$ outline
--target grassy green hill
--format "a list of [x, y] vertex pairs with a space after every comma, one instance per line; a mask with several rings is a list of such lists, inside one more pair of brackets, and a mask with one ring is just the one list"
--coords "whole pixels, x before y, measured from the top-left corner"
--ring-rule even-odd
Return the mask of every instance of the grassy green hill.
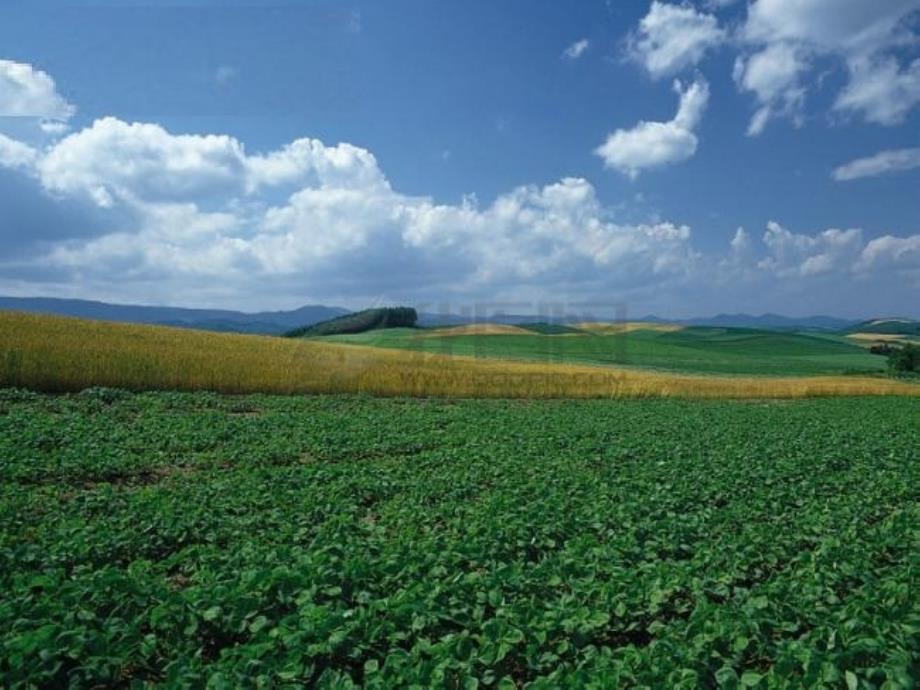
[[772, 375], [873, 374], [885, 371], [885, 359], [839, 336], [823, 334], [795, 333], [736, 328], [692, 327], [673, 331], [633, 330], [625, 333], [585, 332], [557, 335], [532, 334], [452, 335], [419, 337], [419, 331], [412, 329], [394, 329], [347, 336], [333, 336], [332, 340], [389, 348], [409, 349], [437, 353], [495, 358], [625, 366], [709, 374]]
[[527, 323], [517, 324], [519, 328], [525, 329], [534, 333], [545, 335], [551, 335], [572, 334], [581, 332], [577, 328], [559, 323], [539, 322]]

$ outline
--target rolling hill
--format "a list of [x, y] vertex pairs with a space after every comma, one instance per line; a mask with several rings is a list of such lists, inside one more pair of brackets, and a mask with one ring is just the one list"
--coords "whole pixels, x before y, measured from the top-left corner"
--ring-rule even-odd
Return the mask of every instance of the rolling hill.
[[[143, 323], [209, 330], [277, 335], [352, 313], [349, 309], [319, 305], [307, 305], [294, 310], [266, 311], [250, 313], [233, 310], [114, 304], [97, 301], [38, 297], [0, 297], [0, 309], [23, 312], [52, 314], [130, 323]], [[791, 317], [778, 314], [756, 315], [738, 313], [692, 318], [665, 319], [654, 315], [631, 317], [629, 322], [672, 323], [687, 326], [702, 326], [800, 331], [804, 330], [920, 334], [920, 321], [909, 319], [880, 319], [868, 320], [846, 319], [830, 316]], [[580, 312], [559, 316], [542, 313], [479, 313], [443, 311], [435, 312], [420, 310], [417, 325], [427, 327], [486, 323], [509, 324], [529, 328], [535, 325], [544, 332], [549, 328], [559, 331], [573, 324], [587, 320], [588, 315]]]
[[847, 330], [851, 333], [863, 333], [889, 335], [920, 336], [920, 321], [906, 318], [885, 318], [866, 321], [855, 325]]
[[720, 314], [713, 317], [685, 319], [680, 322], [688, 325], [739, 328], [751, 328], [775, 330], [811, 330], [840, 331], [853, 326], [857, 321], [822, 315], [803, 317], [791, 317], [770, 313], [757, 316], [741, 313], [736, 314]]
[[481, 330], [431, 329], [427, 330], [395, 329], [329, 337], [335, 341], [423, 352], [497, 359], [597, 365], [719, 375], [795, 376], [845, 374], [881, 374], [885, 369], [887, 360], [836, 334], [734, 328], [688, 327], [636, 323], [632, 324], [584, 324], [581, 331], [555, 335], [526, 332], [498, 332]]
[[[302, 339], [219, 333], [146, 325], [112, 323], [55, 316], [0, 312], [0, 386], [53, 392], [74, 391], [101, 386], [140, 390], [202, 390], [226, 393], [362, 393], [390, 396], [484, 397], [503, 398], [630, 397], [691, 397], [780, 398], [838, 395], [920, 395], [920, 386], [879, 377], [855, 376], [720, 376], [645, 370], [631, 366], [600, 366], [588, 363], [551, 361], [513, 361], [496, 357], [448, 356], [435, 352], [362, 346], [335, 341], [346, 336]], [[590, 336], [533, 336], [550, 342], [604, 340]], [[393, 329], [350, 336], [389, 335], [415, 329]], [[512, 336], [479, 336], [499, 342]], [[431, 337], [421, 342], [448, 341]]]

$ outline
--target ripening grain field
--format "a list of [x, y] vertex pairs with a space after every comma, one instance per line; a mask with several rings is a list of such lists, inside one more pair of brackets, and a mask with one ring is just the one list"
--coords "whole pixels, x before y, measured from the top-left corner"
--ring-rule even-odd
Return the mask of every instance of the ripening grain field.
[[911, 688], [920, 680], [920, 399], [898, 397], [773, 401], [600, 400], [586, 401], [417, 400], [407, 398], [227, 396], [205, 393], [133, 393], [95, 388], [72, 396], [0, 391], [0, 685], [7, 687], [387, 687], [506, 688], [596, 687]]

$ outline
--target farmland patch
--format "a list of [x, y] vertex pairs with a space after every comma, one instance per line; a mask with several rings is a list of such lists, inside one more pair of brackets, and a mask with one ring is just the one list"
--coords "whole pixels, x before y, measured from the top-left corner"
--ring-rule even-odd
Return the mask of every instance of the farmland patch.
[[823, 684], [905, 688], [916, 685], [918, 572], [913, 564], [920, 520], [920, 401], [912, 398], [842, 398], [796, 401], [541, 401], [384, 399], [346, 396], [289, 397], [159, 393], [129, 394], [100, 390], [64, 397], [5, 391], [0, 426], [0, 674], [6, 687], [149, 683], [172, 686], [247, 685], [509, 687], [515, 686], [808, 687]]

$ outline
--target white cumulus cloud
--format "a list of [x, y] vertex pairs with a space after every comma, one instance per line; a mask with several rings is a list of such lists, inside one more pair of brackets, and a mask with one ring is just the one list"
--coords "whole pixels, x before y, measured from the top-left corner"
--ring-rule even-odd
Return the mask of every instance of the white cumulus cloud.
[[782, 277], [818, 275], [846, 269], [852, 265], [858, 257], [863, 245], [862, 230], [857, 228], [844, 230], [834, 228], [825, 230], [815, 235], [795, 234], [774, 221], [769, 221], [763, 240], [768, 250], [768, 256], [760, 261], [759, 266]]
[[389, 188], [388, 184], [374, 156], [367, 150], [345, 143], [330, 147], [315, 139], [304, 138], [296, 140], [280, 149], [265, 155], [248, 156], [245, 162], [251, 187], [308, 184], [323, 187], [365, 188]]
[[[724, 252], [700, 253], [688, 225], [659, 218], [651, 211], [643, 221], [622, 221], [622, 207], [604, 205], [589, 180], [573, 176], [543, 185], [523, 184], [481, 204], [473, 195], [453, 204], [394, 190], [372, 152], [347, 143], [331, 145], [305, 137], [264, 152], [248, 152], [242, 142], [228, 135], [174, 133], [155, 123], [130, 123], [108, 116], [65, 136], [34, 145], [0, 134], [0, 194], [5, 194], [0, 230], [6, 243], [0, 257], [0, 291], [151, 302], [220, 304], [240, 308], [262, 308], [314, 300], [365, 304], [383, 293], [410, 302], [515, 298], [564, 300], [643, 299], [665, 304], [729, 284], [736, 299], [766, 295], [759, 287], [768, 284], [787, 296], [817, 295], [814, 284], [830, 285], [833, 299], [844, 293], [867, 304], [886, 303], [883, 290], [866, 291], [865, 281], [889, 285], [920, 284], [920, 236], [883, 235], [866, 243], [862, 229], [828, 229], [813, 235], [798, 234], [772, 222], [761, 240], [740, 229]], [[598, 151], [608, 165], [628, 175], [691, 157], [698, 146], [696, 131], [708, 102], [708, 86], [700, 80], [688, 85], [674, 84], [680, 100], [675, 118], [616, 131]]]
[[758, 269], [785, 279], [806, 278], [833, 275], [846, 279], [873, 275], [877, 278], [898, 279], [899, 275], [910, 276], [920, 280], [920, 235], [900, 236], [884, 235], [865, 242], [862, 228], [841, 229], [831, 228], [812, 235], [795, 233], [770, 220], [763, 238], [767, 254], [757, 262]]
[[709, 95], [708, 83], [698, 80], [686, 87], [676, 80], [673, 87], [679, 96], [679, 106], [674, 118], [665, 122], [641, 121], [632, 129], [618, 129], [608, 136], [607, 141], [594, 151], [604, 160], [606, 167], [613, 168], [634, 179], [643, 171], [682, 161], [692, 157], [697, 150], [698, 138], [694, 132], [700, 121], [708, 103]]
[[835, 59], [846, 65], [849, 80], [833, 104], [834, 111], [856, 113], [868, 121], [888, 125], [899, 124], [920, 100], [920, 60], [901, 65], [897, 53], [899, 48], [917, 44], [911, 25], [920, 7], [920, 0], [756, 0], [749, 6], [746, 20], [737, 35], [746, 50], [736, 63], [735, 77], [740, 89], [753, 92], [757, 100], [757, 109], [749, 127], [749, 134], [758, 134], [772, 117], [781, 116], [798, 118], [805, 91], [800, 81], [819, 57]]
[[863, 250], [856, 268], [861, 271], [907, 269], [914, 272], [914, 275], [920, 275], [920, 234], [911, 236], [901, 237], [887, 235], [876, 238], [870, 241]]
[[38, 158], [38, 152], [31, 147], [17, 140], [8, 137], [0, 133], [0, 167], [29, 169], [35, 162]]
[[920, 58], [902, 67], [893, 56], [857, 56], [848, 61], [850, 81], [833, 104], [836, 111], [860, 111], [867, 121], [883, 125], [896, 125], [904, 121], [907, 115], [920, 101]]
[[627, 224], [615, 222], [587, 180], [571, 177], [546, 186], [520, 186], [482, 207], [472, 198], [457, 204], [444, 204], [394, 191], [370, 151], [348, 144], [329, 146], [307, 137], [265, 153], [248, 154], [240, 141], [224, 135], [173, 134], [157, 124], [124, 122], [109, 116], [38, 151], [10, 138], [0, 138], [0, 165], [25, 171], [49, 193], [49, 204], [73, 198], [117, 219], [115, 228], [63, 239], [35, 257], [43, 271], [65, 271], [97, 284], [141, 293], [171, 285], [197, 290], [219, 289], [213, 280], [220, 275], [239, 292], [256, 295], [289, 294], [308, 285], [313, 295], [431, 294], [497, 294], [526, 285], [537, 291], [565, 286], [576, 293], [601, 286], [649, 284], [685, 276], [697, 261], [688, 226], [670, 223]]
[[682, 70], [699, 62], [708, 50], [724, 41], [727, 33], [718, 25], [717, 17], [697, 10], [689, 4], [669, 4], [655, 0], [651, 5], [648, 13], [641, 19], [637, 30], [628, 37], [628, 54], [646, 69], [650, 76], [657, 78], [675, 74]]
[[67, 120], [75, 113], [75, 107], [69, 103], [57, 92], [54, 80], [46, 73], [28, 64], [5, 60], [0, 60], [0, 117], [30, 117], [51, 120]]
[[96, 121], [89, 127], [66, 137], [50, 148], [38, 163], [37, 169], [43, 183], [52, 192], [89, 195], [103, 206], [112, 204], [115, 199], [146, 201], [186, 201], [216, 194], [237, 192], [244, 188], [245, 156], [242, 145], [232, 137], [212, 135], [172, 135], [158, 125], [142, 123], [126, 123], [111, 116]]
[[779, 113], [791, 115], [797, 118], [804, 101], [805, 92], [799, 83], [799, 75], [809, 67], [801, 49], [793, 44], [779, 42], [770, 45], [746, 59], [740, 56], [736, 60], [734, 70], [734, 78], [740, 89], [755, 93], [760, 104], [748, 127], [748, 135], [755, 136], [762, 132], [770, 118]]

